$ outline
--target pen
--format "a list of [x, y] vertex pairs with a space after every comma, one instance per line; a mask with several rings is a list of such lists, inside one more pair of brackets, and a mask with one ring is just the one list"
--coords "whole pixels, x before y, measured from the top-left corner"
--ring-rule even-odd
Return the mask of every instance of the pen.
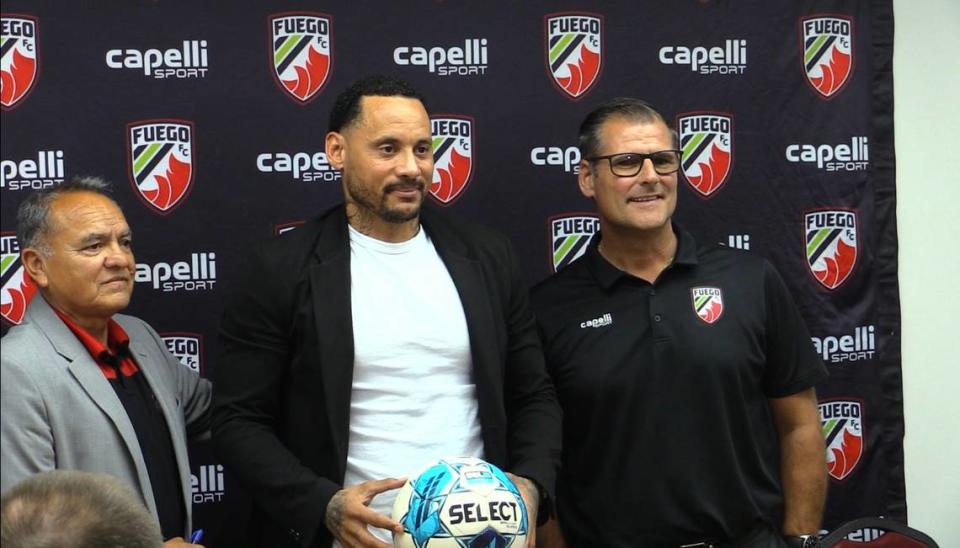
[[193, 532], [190, 539], [190, 543], [193, 544], [197, 543], [202, 539], [204, 531], [203, 529], [197, 529], [197, 530]]

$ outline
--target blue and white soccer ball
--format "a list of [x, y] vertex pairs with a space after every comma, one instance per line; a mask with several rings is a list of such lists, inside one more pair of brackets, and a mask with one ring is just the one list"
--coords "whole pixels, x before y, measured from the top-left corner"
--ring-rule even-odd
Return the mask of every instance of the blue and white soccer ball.
[[394, 533], [394, 545], [399, 548], [521, 548], [525, 545], [528, 528], [527, 512], [518, 488], [499, 468], [480, 459], [469, 457], [443, 458], [428, 465], [415, 477], [407, 481], [396, 497], [392, 517], [404, 526], [404, 533]]

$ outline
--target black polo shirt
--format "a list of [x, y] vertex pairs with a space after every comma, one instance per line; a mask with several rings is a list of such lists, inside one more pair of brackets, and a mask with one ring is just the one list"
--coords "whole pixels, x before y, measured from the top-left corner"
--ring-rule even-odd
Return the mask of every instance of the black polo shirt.
[[598, 253], [599, 233], [582, 258], [534, 288], [532, 296], [548, 364], [564, 411], [562, 468], [558, 480], [557, 502], [560, 521], [571, 546], [626, 547], [676, 545], [708, 539], [734, 539], [764, 520], [775, 523], [782, 510], [777, 439], [767, 400], [800, 392], [827, 378], [826, 370], [814, 350], [806, 328], [780, 276], [766, 260], [749, 253], [717, 246], [699, 246], [689, 233], [674, 227], [679, 242], [675, 260], [652, 284], [619, 271]]

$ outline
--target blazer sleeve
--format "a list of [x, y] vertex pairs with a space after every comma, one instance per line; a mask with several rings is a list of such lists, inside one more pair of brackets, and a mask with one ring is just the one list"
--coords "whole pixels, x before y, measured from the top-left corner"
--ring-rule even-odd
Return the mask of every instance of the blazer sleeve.
[[[562, 414], [553, 384], [547, 373], [541, 344], [531, 307], [525, 279], [511, 245], [505, 241], [504, 258], [508, 300], [505, 310], [508, 333], [505, 379], [505, 402], [508, 420], [508, 449], [511, 472], [532, 479], [552, 497], [555, 492], [555, 480], [560, 463], [562, 431]], [[545, 508], [542, 517], [548, 516], [551, 508]]]
[[215, 453], [248, 490], [257, 505], [301, 545], [308, 545], [323, 526], [327, 504], [340, 486], [330, 479], [319, 476], [290, 451], [281, 438], [278, 425], [284, 422], [282, 401], [286, 375], [290, 367], [295, 347], [291, 333], [292, 317], [299, 303], [294, 268], [282, 263], [261, 248], [249, 261], [246, 277], [226, 306], [221, 322], [217, 366], [214, 373], [213, 436]]
[[54, 469], [56, 465], [54, 441], [45, 403], [39, 386], [31, 376], [27, 366], [4, 355], [0, 364], [0, 436], [0, 489], [5, 491], [21, 480], [36, 473]]

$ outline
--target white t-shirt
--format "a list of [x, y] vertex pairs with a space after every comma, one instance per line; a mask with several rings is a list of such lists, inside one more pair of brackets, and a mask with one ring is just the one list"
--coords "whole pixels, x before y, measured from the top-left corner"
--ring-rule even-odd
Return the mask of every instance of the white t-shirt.
[[[484, 456], [467, 325], [459, 295], [446, 267], [423, 229], [412, 239], [401, 243], [388, 243], [366, 236], [349, 226], [351, 253], [351, 299], [355, 356], [351, 399], [349, 445], [344, 486], [351, 486], [365, 481], [394, 477], [409, 477], [430, 461], [447, 456]], [[369, 507], [390, 517], [397, 490], [377, 495]], [[390, 532], [371, 528], [373, 533], [390, 543]]]

